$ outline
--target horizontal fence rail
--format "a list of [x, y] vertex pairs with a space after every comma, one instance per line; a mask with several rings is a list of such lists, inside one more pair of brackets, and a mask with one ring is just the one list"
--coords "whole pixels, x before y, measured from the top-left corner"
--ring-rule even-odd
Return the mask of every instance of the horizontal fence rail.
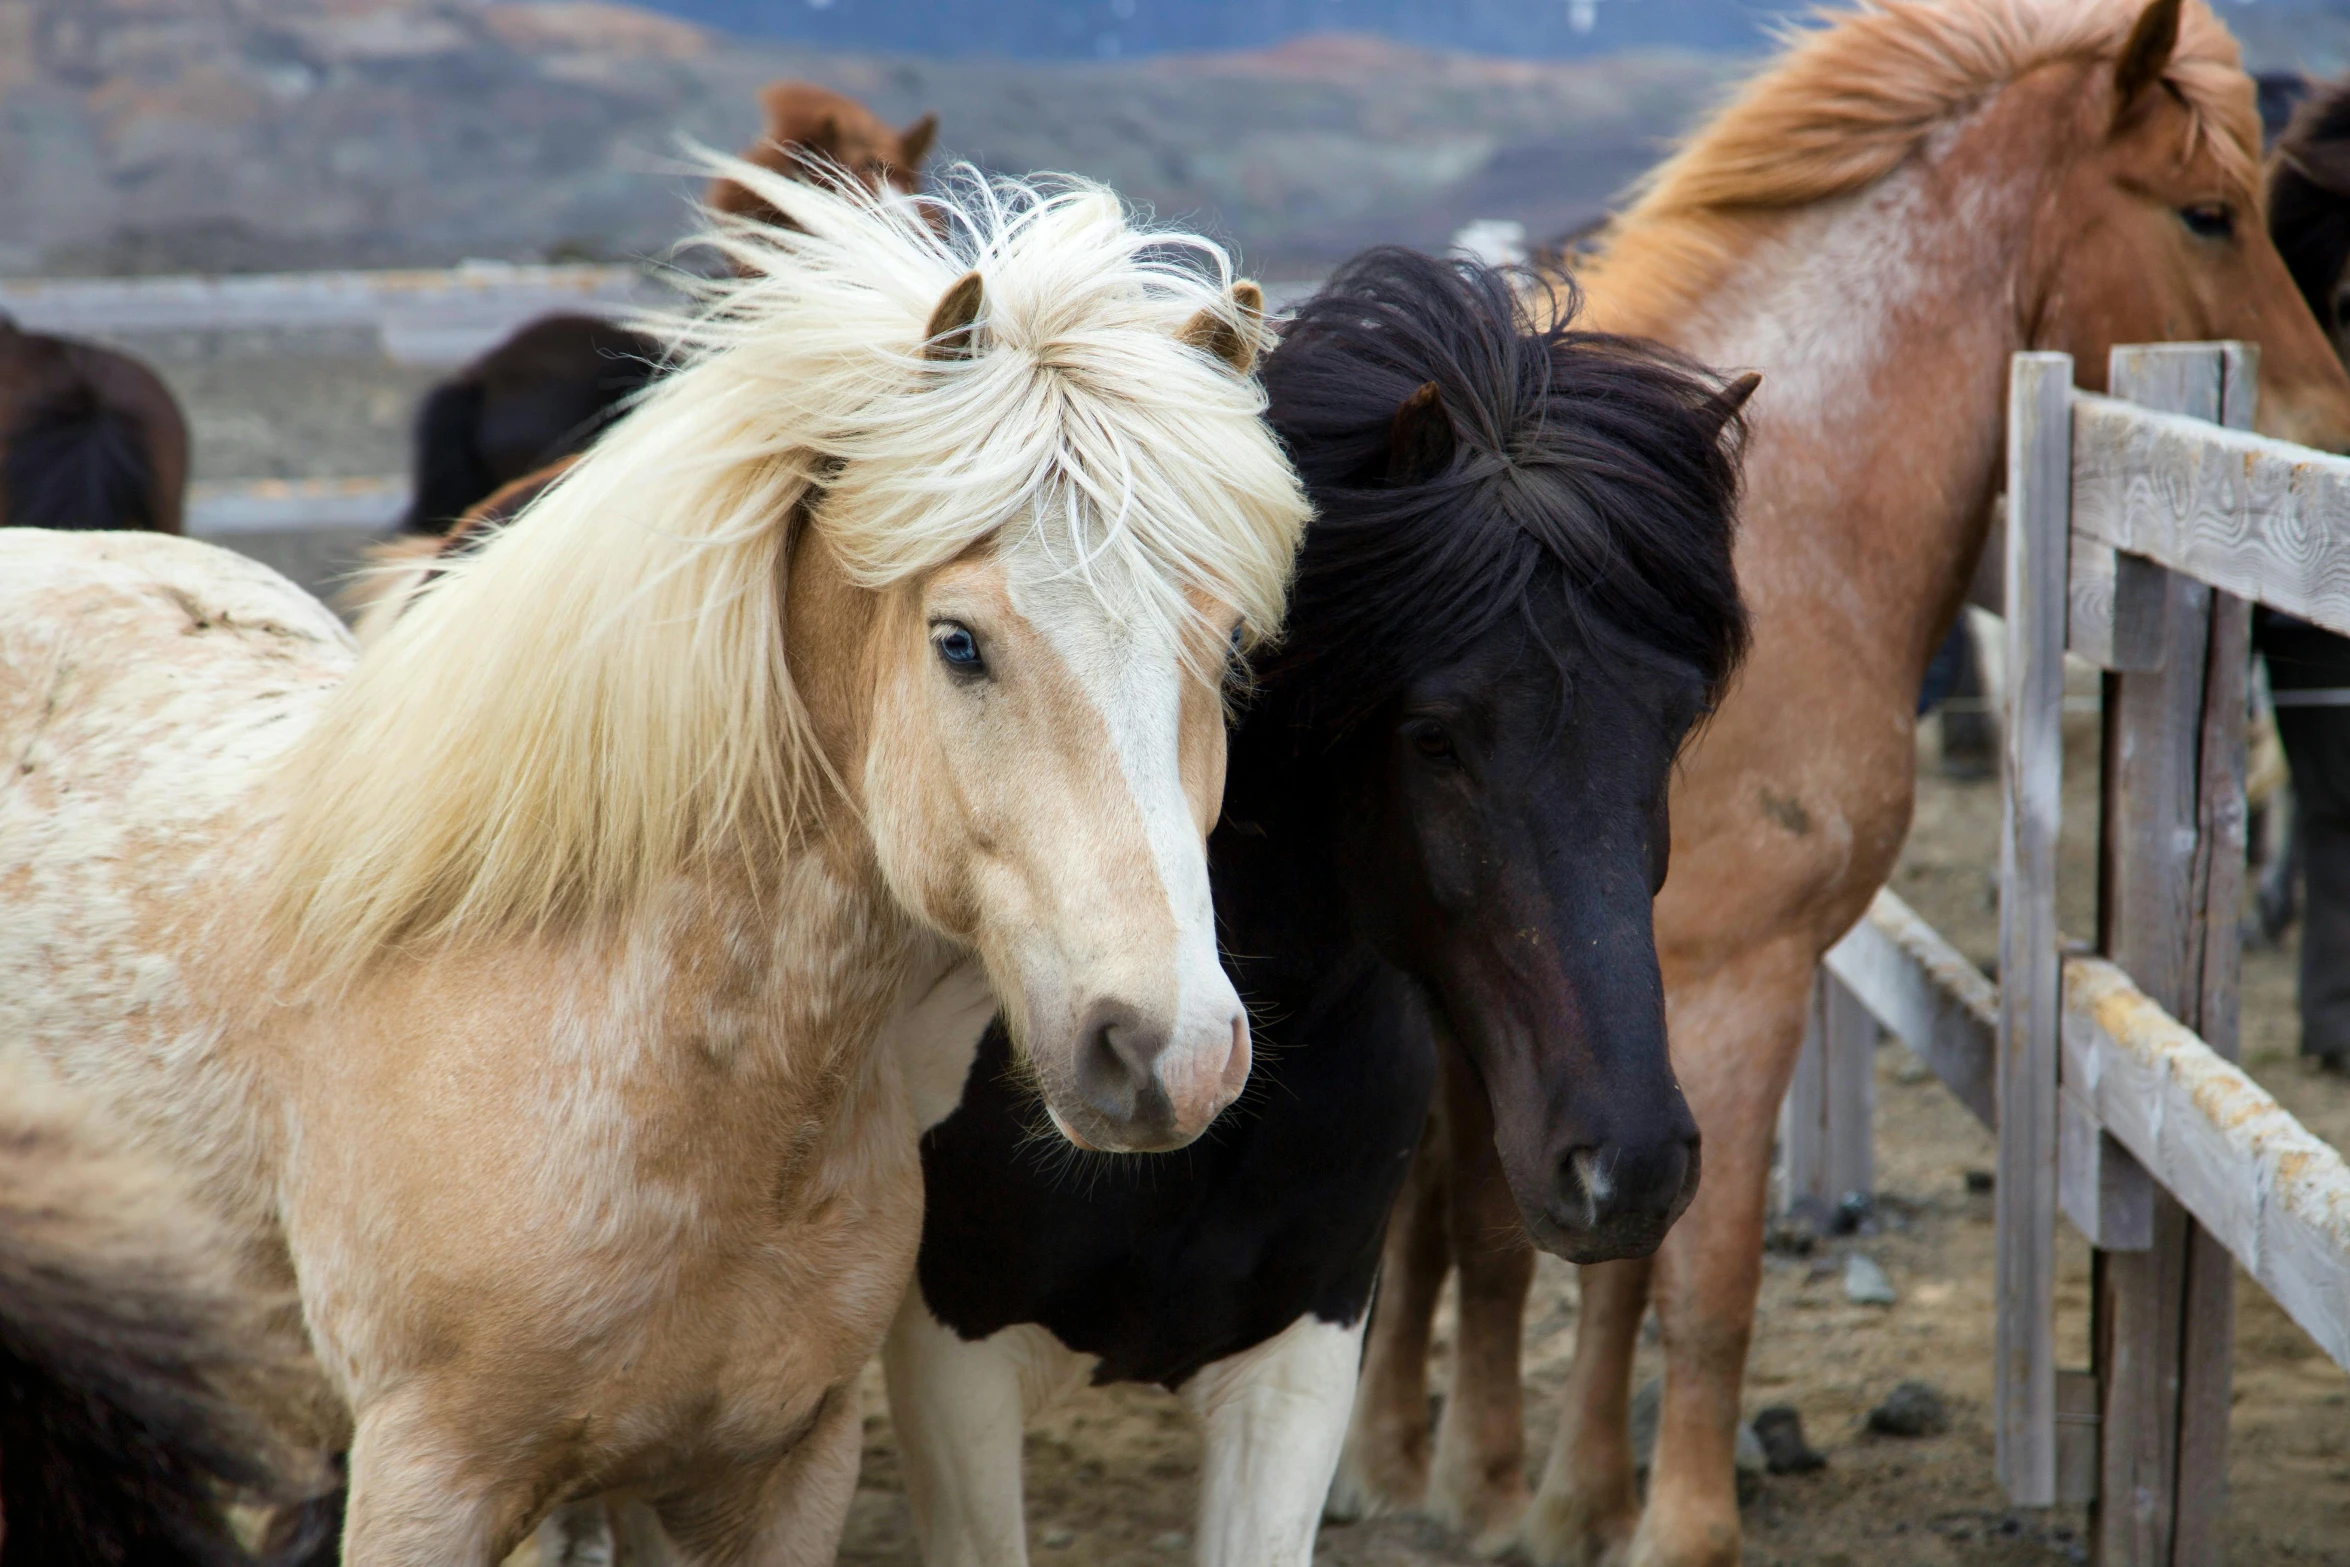
[[2350, 1170], [2340, 1153], [2308, 1131], [2264, 1089], [2151, 1001], [2114, 964], [2076, 956], [2065, 963], [2062, 1027], [2065, 1084], [2081, 1093], [2100, 1125], [2187, 1208], [2337, 1364], [2350, 1368]]
[[2072, 400], [2074, 449], [2073, 532], [2103, 545], [2350, 636], [2350, 473], [2350, 459], [2077, 390]]
[[430, 366], [460, 363], [474, 357], [526, 322], [554, 312], [615, 316], [679, 301], [676, 293], [647, 270], [627, 266], [470, 263], [452, 269], [161, 277], [0, 279], [0, 309], [30, 330], [72, 335], [339, 327], [373, 328], [387, 357], [399, 363]]
[[190, 486], [185, 527], [190, 536], [224, 541], [257, 533], [309, 532], [378, 534], [390, 531], [406, 512], [412, 491], [405, 477], [370, 478], [274, 479], [199, 482]]

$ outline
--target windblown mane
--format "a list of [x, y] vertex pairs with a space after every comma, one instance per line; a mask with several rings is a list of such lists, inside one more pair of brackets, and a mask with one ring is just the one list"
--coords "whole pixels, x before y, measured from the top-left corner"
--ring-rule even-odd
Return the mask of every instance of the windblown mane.
[[[1625, 299], [1670, 300], [1699, 295], [1739, 261], [1744, 219], [1859, 192], [1890, 174], [1941, 126], [1979, 107], [2005, 85], [2047, 64], [2116, 59], [2144, 8], [2144, 0], [1881, 0], [1860, 10], [1821, 10], [1819, 26], [1791, 31], [1785, 49], [1675, 154], [1643, 178], [1632, 205], [1611, 225], [1588, 275], [1610, 272], [1611, 311]], [[2262, 144], [2250, 80], [2241, 72], [2238, 45], [2202, 0], [2186, 0], [2165, 79], [2194, 114], [2194, 133], [2249, 179]]]
[[[625, 908], [702, 858], [786, 844], [823, 771], [784, 662], [783, 575], [795, 523], [819, 529], [856, 582], [878, 589], [934, 567], [1003, 529], [1037, 529], [1121, 614], [1188, 617], [1194, 590], [1237, 607], [1252, 638], [1276, 630], [1305, 503], [1260, 419], [1261, 391], [1176, 334], [1201, 309], [1238, 321], [1227, 256], [1209, 240], [1134, 227], [1107, 189], [1077, 181], [1044, 186], [958, 174], [943, 197], [915, 200], [803, 185], [736, 159], [707, 161], [793, 220], [794, 231], [721, 217], [707, 237], [739, 275], [706, 285], [697, 311], [661, 325], [680, 365], [507, 529], [444, 573], [366, 654], [286, 763], [278, 906], [313, 974], [348, 973], [391, 944], [465, 933], [504, 933]], [[978, 355], [949, 363], [919, 356], [931, 310], [972, 269], [985, 280]]]
[[[1298, 563], [1290, 642], [1266, 666], [1263, 683], [1311, 727], [1343, 726], [1366, 714], [1419, 674], [1449, 661], [1504, 616], [1531, 616], [1533, 595], [1562, 593], [1571, 610], [1696, 667], [1716, 694], [1746, 649], [1747, 624], [1731, 559], [1739, 473], [1735, 433], [1725, 438], [1714, 385], [1701, 371], [1651, 343], [1569, 329], [1576, 301], [1528, 300], [1505, 272], [1383, 247], [1347, 262], [1287, 328], [1265, 371], [1271, 418], [1303, 475], [1318, 514]], [[1423, 481], [1392, 486], [1383, 478], [1390, 434], [1403, 401], [1433, 381], [1457, 436], [1450, 466]], [[1557, 324], [1539, 329], [1532, 316], [1545, 305]]]
[[2279, 141], [2269, 187], [2271, 237], [2314, 315], [2329, 332], [2339, 331], [2334, 294], [2350, 256], [2350, 86], [2338, 85], [2322, 89], [2299, 107]]

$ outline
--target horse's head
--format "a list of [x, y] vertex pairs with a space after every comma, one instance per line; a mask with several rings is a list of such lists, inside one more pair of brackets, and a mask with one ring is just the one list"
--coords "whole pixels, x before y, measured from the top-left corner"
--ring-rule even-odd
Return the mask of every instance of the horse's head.
[[[744, 160], [799, 181], [824, 181], [845, 173], [872, 194], [914, 194], [920, 190], [923, 165], [932, 151], [938, 126], [936, 114], [926, 114], [898, 131], [856, 99], [809, 82], [782, 80], [767, 84], [759, 93], [763, 117], [761, 139], [743, 152]], [[775, 222], [780, 214], [739, 181], [721, 178], [712, 182], [706, 200], [717, 211]]]
[[2050, 67], [2037, 89], [2061, 95], [2080, 149], [2044, 194], [2033, 242], [2031, 345], [2072, 352], [2082, 384], [2102, 387], [2110, 347], [2134, 341], [2244, 339], [2261, 346], [2258, 427], [2262, 432], [2333, 450], [2350, 449], [2350, 382], [2268, 234], [2259, 163], [2260, 133], [2253, 81], [2239, 68], [2236, 47], [2200, 0], [2152, 0], [2138, 16], [2117, 53], [2094, 63]]
[[2279, 143], [2269, 182], [2269, 233], [2314, 316], [2333, 339], [2338, 357], [2350, 359], [2350, 86], [2337, 85], [2320, 91], [2297, 111]]
[[1252, 717], [1242, 743], [1289, 745], [1327, 781], [1326, 822], [1361, 926], [1389, 960], [1421, 980], [1443, 1024], [1476, 1065], [1491, 1102], [1498, 1149], [1528, 1229], [1541, 1246], [1582, 1262], [1647, 1253], [1696, 1192], [1699, 1134], [1671, 1069], [1650, 908], [1668, 856], [1667, 790], [1676, 753], [1743, 650], [1745, 623], [1730, 560], [1737, 463], [1723, 434], [1748, 386], [1720, 395], [1694, 372], [1623, 340], [1533, 329], [1504, 277], [1388, 250], [1350, 263], [1287, 331], [1266, 372], [1275, 420], [1305, 475], [1319, 515], [1301, 560], [1290, 645], [1266, 671], [1267, 725]]
[[1259, 295], [1132, 258], [1141, 245], [1105, 196], [1041, 207], [1025, 221], [1118, 256], [1120, 267], [1074, 265], [1039, 234], [1006, 241], [942, 294], [922, 330], [905, 334], [902, 384], [828, 448], [788, 565], [788, 655], [815, 737], [850, 794], [890, 891], [919, 921], [981, 955], [1021, 1054], [1059, 1128], [1079, 1145], [1126, 1152], [1170, 1148], [1194, 1138], [1243, 1088], [1251, 1059], [1247, 1017], [1219, 959], [1204, 842], [1220, 807], [1226, 753], [1221, 684], [1230, 649], [1274, 625], [1305, 504], [1262, 420], [1253, 375]]

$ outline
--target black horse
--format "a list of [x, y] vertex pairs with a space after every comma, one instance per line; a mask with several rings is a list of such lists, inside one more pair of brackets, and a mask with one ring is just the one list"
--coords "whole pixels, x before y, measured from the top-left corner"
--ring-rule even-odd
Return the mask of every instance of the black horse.
[[[2350, 641], [2292, 617], [2261, 609], [2255, 619], [2256, 642], [2265, 657], [2294, 790], [2294, 844], [2279, 876], [2264, 878], [2260, 914], [2273, 933], [2291, 916], [2293, 871], [2298, 866], [2303, 884], [2299, 997], [2302, 1054], [2337, 1071], [2350, 1067]], [[2269, 191], [2271, 236], [2315, 316], [2350, 364], [2350, 85], [2319, 89], [2301, 103], [2277, 145]]]
[[1669, 1066], [1650, 903], [1667, 870], [1667, 782], [1679, 749], [1742, 655], [1747, 630], [1732, 568], [1738, 410], [1752, 381], [1724, 389], [1648, 344], [1536, 325], [1505, 275], [1385, 249], [1347, 264], [1286, 330], [1265, 371], [1273, 418], [1316, 501], [1284, 645], [1266, 661], [1232, 737], [1224, 812], [1209, 849], [1228, 962], [1255, 1017], [1260, 1054], [1247, 1098], [1192, 1149], [1160, 1159], [1101, 1163], [1050, 1152], [1000, 1026], [991, 1027], [958, 1106], [924, 1140], [927, 1210], [917, 1279], [888, 1344], [890, 1388], [916, 1519], [930, 1561], [1021, 1561], [1020, 1414], [1075, 1378], [1158, 1382], [1183, 1393], [1208, 1430], [1202, 1560], [1304, 1563], [1346, 1428], [1363, 1325], [1389, 1211], [1427, 1121], [1442, 1040], [1482, 1085], [1519, 1213], [1540, 1245], [1579, 1262], [1647, 1254], [1698, 1184], [1698, 1134]]
[[400, 531], [410, 534], [441, 535], [478, 503], [515, 480], [586, 448], [658, 370], [663, 346], [646, 335], [591, 315], [552, 315], [532, 321], [428, 394], [419, 411], [414, 432], [413, 499]]
[[150, 367], [125, 353], [88, 342], [26, 331], [0, 314], [0, 526], [182, 532], [190, 442], [184, 415], [169, 389]]

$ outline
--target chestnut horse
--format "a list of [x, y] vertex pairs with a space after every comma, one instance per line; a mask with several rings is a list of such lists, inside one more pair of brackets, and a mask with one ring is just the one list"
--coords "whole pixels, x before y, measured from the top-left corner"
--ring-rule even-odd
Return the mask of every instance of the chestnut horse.
[[494, 1563], [567, 1497], [620, 1490], [649, 1500], [690, 1561], [828, 1560], [854, 1486], [861, 1419], [855, 1385], [908, 1281], [921, 1214], [916, 1126], [962, 1080], [984, 1016], [1002, 1010], [1056, 1124], [1074, 1141], [1117, 1152], [1183, 1145], [1240, 1092], [1250, 1057], [1247, 1020], [1217, 957], [1203, 843], [1221, 788], [1226, 651], [1274, 628], [1307, 507], [1243, 371], [1257, 328], [1212, 243], [1134, 227], [1102, 188], [966, 181], [936, 231], [910, 203], [818, 189], [724, 163], [797, 226], [726, 225], [714, 239], [737, 269], [673, 335], [683, 362], [515, 522], [444, 571], [362, 658], [325, 610], [261, 567], [199, 544], [133, 535], [0, 534], [0, 736], [20, 767], [0, 806], [0, 1039], [88, 1089], [200, 1191], [244, 1291], [297, 1293], [309, 1377], [265, 1412], [311, 1445], [349, 1448], [348, 1564]]
[[0, 314], [0, 525], [68, 529], [126, 529], [181, 533], [190, 454], [187, 424], [175, 398], [155, 372], [131, 356], [90, 343], [25, 331]]
[[[835, 91], [803, 81], [780, 80], [767, 84], [758, 94], [764, 120], [761, 138], [742, 153], [742, 159], [794, 180], [830, 179], [844, 172], [873, 193], [915, 194], [920, 189], [922, 168], [934, 145], [938, 124], [936, 114], [926, 114], [900, 131], [891, 128], [861, 102]], [[713, 180], [705, 200], [713, 210], [766, 223], [785, 221], [782, 213], [745, 184], [723, 177]]]
[[[1905, 837], [1913, 794], [1913, 709], [1926, 663], [1957, 613], [2001, 481], [2008, 360], [2019, 349], [2069, 350], [2083, 385], [2101, 387], [2112, 344], [2163, 339], [2247, 338], [2261, 345], [2260, 429], [2324, 448], [2350, 446], [2350, 385], [2265, 233], [2253, 88], [2230, 37], [2199, 0], [1885, 0], [1804, 34], [1652, 177], [1583, 275], [1595, 327], [1656, 337], [1717, 366], [1760, 369], [1737, 564], [1754, 617], [1754, 649], [1724, 704], [1695, 742], [1672, 794], [1672, 871], [1655, 909], [1676, 1066], [1705, 1138], [1703, 1189], [1655, 1259], [1590, 1266], [1559, 1436], [1529, 1509], [1514, 1365], [1527, 1268], [1474, 1244], [1463, 1251], [1463, 1357], [1510, 1366], [1446, 1403], [1431, 1485], [1420, 1323], [1399, 1311], [1377, 1320], [1344, 1481], [1378, 1505], [1429, 1504], [1497, 1544], [1517, 1532], [1536, 1561], [1691, 1567], [1740, 1559], [1732, 1451], [1759, 1276], [1769, 1155], [1819, 956], [1863, 913]], [[1653, 1302], [1668, 1366], [1646, 1509], [1636, 1491], [1626, 1406], [1635, 1333]], [[1390, 1235], [1388, 1299], [1430, 1300], [1425, 1226], [1411, 1206], [1414, 1183]], [[1494, 1181], [1489, 1148], [1469, 1143], [1448, 1179], [1473, 1189]]]

